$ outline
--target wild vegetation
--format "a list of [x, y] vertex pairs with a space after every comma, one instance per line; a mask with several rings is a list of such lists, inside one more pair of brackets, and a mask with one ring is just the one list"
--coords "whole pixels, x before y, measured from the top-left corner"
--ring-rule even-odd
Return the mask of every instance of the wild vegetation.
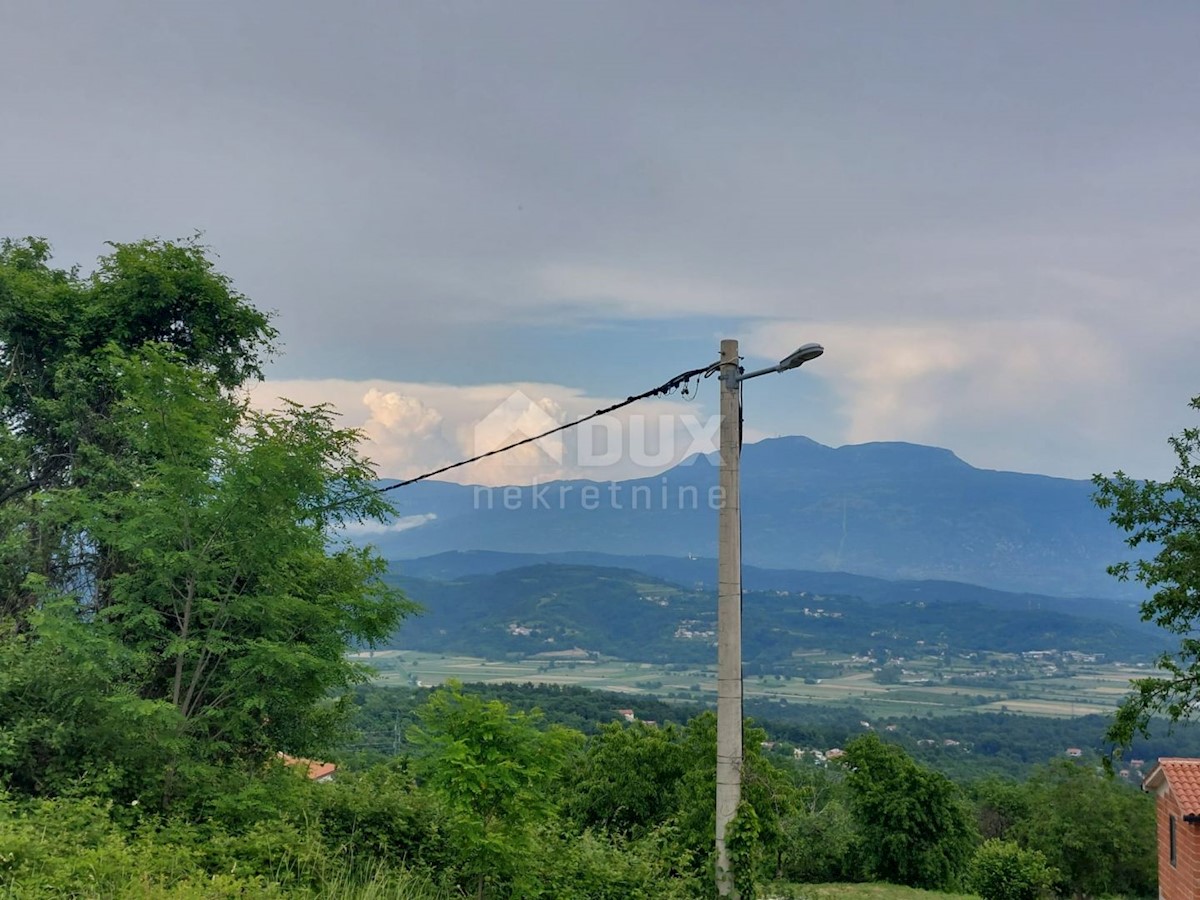
[[[330, 784], [310, 781], [304, 759], [341, 759], [351, 741], [369, 669], [350, 653], [386, 640], [414, 606], [385, 580], [382, 560], [342, 541], [342, 524], [387, 515], [352, 431], [338, 428], [331, 410], [286, 404], [272, 413], [251, 409], [239, 393], [275, 340], [269, 321], [237, 293], [195, 242], [116, 244], [92, 274], [54, 268], [46, 242], [27, 240], [0, 244], [0, 724], [0, 887], [17, 897], [109, 897], [694, 898], [712, 893], [715, 717], [692, 710], [677, 723], [594, 722], [588, 733], [454, 683], [426, 692], [404, 720], [394, 713], [395, 742], [386, 753], [360, 751]], [[974, 888], [991, 900], [999, 883], [1069, 895], [1154, 894], [1152, 801], [1091, 765], [1060, 761], [1023, 780], [954, 781], [873, 732], [845, 742], [845, 756], [814, 762], [771, 752], [772, 735], [752, 724], [745, 734], [745, 799], [729, 832], [735, 879], [743, 897], [799, 891], [795, 884], [883, 880], [939, 890]], [[592, 701], [577, 697], [580, 718]]]

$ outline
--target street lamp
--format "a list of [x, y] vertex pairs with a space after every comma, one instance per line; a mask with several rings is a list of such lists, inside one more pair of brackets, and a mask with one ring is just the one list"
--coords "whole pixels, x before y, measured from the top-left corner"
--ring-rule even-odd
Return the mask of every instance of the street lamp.
[[743, 725], [741, 640], [741, 527], [740, 502], [741, 382], [761, 375], [790, 370], [820, 356], [825, 351], [820, 344], [805, 344], [773, 366], [743, 374], [739, 364], [738, 340], [727, 339], [721, 341], [719, 367], [721, 388], [720, 401], [720, 497], [718, 532], [718, 691], [717, 716], [716, 817], [716, 885], [719, 896], [736, 896], [726, 842], [727, 827], [736, 814], [741, 797]]

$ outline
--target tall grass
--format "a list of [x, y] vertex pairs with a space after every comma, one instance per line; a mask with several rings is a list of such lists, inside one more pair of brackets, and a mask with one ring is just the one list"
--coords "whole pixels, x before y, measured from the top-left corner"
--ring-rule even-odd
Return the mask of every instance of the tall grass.
[[451, 900], [458, 891], [438, 884], [431, 875], [377, 859], [361, 864], [323, 845], [315, 827], [299, 832], [276, 831], [277, 843], [256, 851], [253, 835], [210, 834], [207, 839], [195, 837], [192, 843], [179, 840], [181, 831], [159, 832], [147, 829], [130, 833], [110, 821], [106, 805], [93, 801], [41, 801], [18, 808], [0, 796], [0, 897], [33, 900], [100, 898], [107, 900], [224, 900], [228, 898], [295, 898], [305, 900]]

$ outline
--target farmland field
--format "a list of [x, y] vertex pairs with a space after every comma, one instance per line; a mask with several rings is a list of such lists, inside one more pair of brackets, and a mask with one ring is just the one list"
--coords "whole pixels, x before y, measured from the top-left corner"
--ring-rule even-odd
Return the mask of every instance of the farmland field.
[[[1009, 656], [980, 660], [907, 660], [904, 677], [896, 683], [880, 683], [870, 664], [841, 654], [806, 653], [804, 663], [826, 665], [843, 673], [822, 679], [774, 675], [746, 675], [745, 696], [774, 701], [856, 706], [874, 714], [953, 714], [970, 710], [1008, 712], [1057, 717], [1071, 717], [1112, 711], [1124, 695], [1130, 679], [1147, 673], [1146, 668], [1091, 662], [1066, 667], [1024, 662]], [[375, 683], [429, 687], [454, 679], [462, 682], [559, 684], [709, 703], [715, 701], [715, 666], [658, 665], [602, 658], [540, 657], [503, 661], [402, 650], [382, 650], [355, 656], [376, 669]], [[963, 678], [987, 673], [996, 682], [982, 685], [957, 683]], [[1004, 666], [1008, 674], [1000, 681], [993, 673]]]

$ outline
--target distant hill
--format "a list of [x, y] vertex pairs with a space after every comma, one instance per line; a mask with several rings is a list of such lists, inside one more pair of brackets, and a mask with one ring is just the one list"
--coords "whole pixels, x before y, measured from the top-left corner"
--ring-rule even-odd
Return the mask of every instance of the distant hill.
[[[1138, 603], [1134, 600], [1090, 597], [1060, 597], [1036, 593], [1003, 591], [960, 582], [937, 580], [893, 580], [845, 573], [743, 566], [743, 588], [748, 591], [796, 590], [798, 584], [815, 593], [858, 597], [871, 603], [899, 603], [917, 601], [929, 603], [962, 602], [1005, 610], [1044, 610], [1113, 621], [1133, 627], [1140, 624]], [[487, 551], [453, 551], [410, 560], [393, 561], [392, 572], [410, 578], [452, 581], [475, 575], [486, 575], [542, 564], [577, 565], [632, 570], [699, 591], [716, 589], [717, 560], [713, 558], [682, 558], [659, 556], [626, 556], [580, 551], [544, 554]]]
[[[902, 443], [878, 443], [831, 448], [802, 437], [785, 437], [746, 445], [743, 454], [743, 557], [747, 566], [855, 573], [878, 578], [966, 582], [1001, 589], [1070, 596], [1134, 597], [1137, 588], [1117, 582], [1105, 573], [1105, 566], [1128, 556], [1119, 533], [1092, 503], [1090, 482], [973, 468], [948, 450]], [[391, 495], [402, 517], [432, 517], [422, 525], [370, 537], [390, 559], [407, 559], [460, 549], [540, 554], [582, 551], [623, 556], [712, 557], [716, 556], [716, 513], [707, 500], [718, 479], [713, 461], [702, 455], [652, 478], [613, 483], [573, 481], [518, 488], [478, 488], [439, 482], [417, 483]]]
[[[581, 565], [542, 564], [444, 580], [422, 579], [396, 573], [389, 577], [426, 608], [423, 615], [406, 621], [397, 637], [399, 645], [411, 649], [493, 657], [548, 655], [580, 651], [636, 661], [703, 664], [714, 659], [716, 604], [713, 590], [682, 586], [635, 570]], [[920, 655], [934, 650], [1015, 652], [1052, 648], [1105, 654], [1110, 658], [1143, 658], [1162, 649], [1162, 636], [1127, 611], [1123, 618], [1111, 610], [1108, 619], [1086, 617], [1028, 603], [1027, 598], [988, 592], [991, 606], [974, 599], [972, 586], [940, 585], [937, 600], [880, 591], [875, 600], [814, 590], [799, 572], [789, 587], [745, 592], [743, 611], [743, 642], [745, 663], [765, 669], [794, 666], [794, 653], [810, 649], [857, 653], [884, 647], [890, 655]]]

